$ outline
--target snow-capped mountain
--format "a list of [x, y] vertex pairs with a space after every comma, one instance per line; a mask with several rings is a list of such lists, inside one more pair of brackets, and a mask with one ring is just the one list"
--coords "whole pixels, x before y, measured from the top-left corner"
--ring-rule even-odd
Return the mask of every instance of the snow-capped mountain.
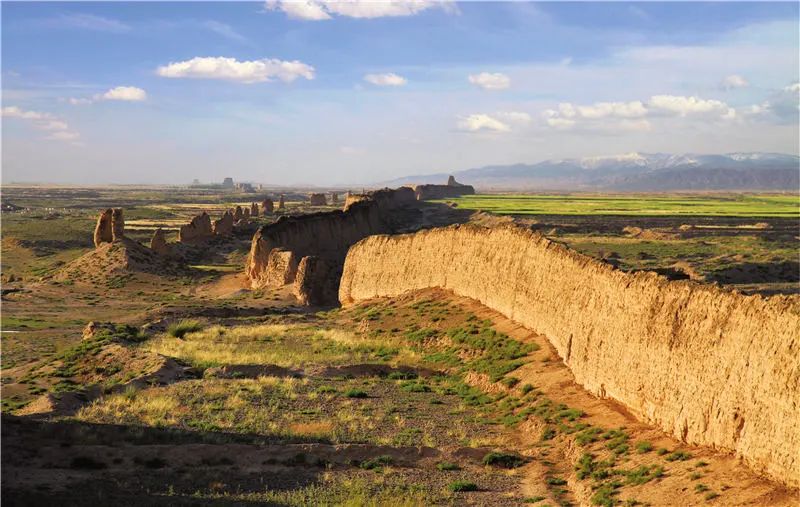
[[[585, 190], [745, 190], [797, 190], [800, 185], [800, 157], [793, 155], [769, 153], [690, 154], [640, 153], [634, 152], [618, 155], [548, 160], [533, 164], [519, 164], [474, 168], [453, 173], [458, 181], [484, 188], [511, 189]], [[390, 186], [425, 183], [444, 183], [448, 177], [446, 173], [405, 177], [385, 183]]]

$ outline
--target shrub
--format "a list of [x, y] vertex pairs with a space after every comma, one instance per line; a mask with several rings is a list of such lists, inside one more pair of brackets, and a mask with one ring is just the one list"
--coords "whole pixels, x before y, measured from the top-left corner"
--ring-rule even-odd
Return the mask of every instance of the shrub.
[[521, 393], [524, 395], [534, 390], [534, 387], [530, 384], [525, 383], [521, 388]]
[[364, 391], [359, 389], [350, 389], [345, 392], [345, 396], [349, 398], [355, 398], [360, 399], [367, 398], [368, 394]]
[[545, 480], [547, 484], [553, 486], [561, 486], [567, 484], [567, 481], [561, 478], [555, 477], [549, 477]]
[[191, 320], [185, 319], [170, 325], [167, 330], [168, 335], [182, 339], [186, 334], [199, 331], [202, 329], [202, 325], [196, 320]]
[[542, 441], [545, 441], [553, 439], [555, 437], [557, 433], [554, 427], [546, 427], [542, 433], [541, 438]]
[[365, 461], [360, 464], [359, 467], [365, 470], [381, 470], [385, 466], [393, 464], [393, 457], [386, 455], [382, 455]]
[[490, 452], [483, 457], [483, 464], [489, 466], [493, 466], [510, 469], [519, 467], [523, 465], [524, 461], [522, 457], [513, 454], [498, 452]]
[[452, 483], [448, 486], [448, 489], [453, 492], [467, 492], [478, 491], [478, 486], [473, 482], [464, 480], [460, 480]]
[[691, 454], [684, 451], [675, 451], [665, 458], [666, 460], [671, 462], [674, 461], [685, 461], [691, 458]]
[[541, 496], [536, 496], [532, 497], [526, 498], [522, 502], [528, 504], [537, 503], [545, 499], [547, 497]]
[[437, 469], [441, 471], [451, 471], [460, 470], [460, 468], [457, 464], [449, 462], [441, 462], [436, 465]]
[[502, 378], [501, 383], [508, 388], [512, 388], [520, 382], [519, 378], [513, 377], [507, 377], [503, 379]]

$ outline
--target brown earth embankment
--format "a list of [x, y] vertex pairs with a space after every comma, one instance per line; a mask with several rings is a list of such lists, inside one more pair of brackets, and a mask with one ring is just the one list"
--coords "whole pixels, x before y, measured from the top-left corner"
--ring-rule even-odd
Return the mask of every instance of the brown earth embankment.
[[460, 225], [395, 236], [371, 236], [352, 246], [347, 256], [338, 293], [343, 304], [374, 297], [393, 296], [411, 290], [440, 287], [474, 299], [537, 332], [547, 336], [581, 385], [600, 396], [616, 399], [642, 419], [690, 443], [710, 446], [735, 453], [753, 468], [789, 486], [800, 487], [800, 298], [793, 296], [748, 296], [686, 281], [671, 281], [652, 273], [626, 273], [567, 248], [519, 226], [510, 225], [493, 228]]

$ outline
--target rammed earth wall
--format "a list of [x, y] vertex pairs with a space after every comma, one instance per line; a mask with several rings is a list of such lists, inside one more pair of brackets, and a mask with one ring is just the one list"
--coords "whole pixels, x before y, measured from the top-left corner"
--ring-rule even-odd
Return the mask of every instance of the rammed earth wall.
[[392, 296], [411, 290], [440, 287], [474, 299], [537, 332], [547, 336], [581, 385], [597, 395], [617, 399], [643, 420], [689, 442], [734, 452], [753, 468], [789, 486], [800, 487], [800, 298], [793, 296], [747, 296], [717, 288], [685, 281], [671, 281], [652, 273], [626, 273], [553, 242], [515, 224], [489, 229], [471, 225], [460, 225], [395, 236], [368, 236], [349, 249], [338, 293], [342, 305], [373, 297]]

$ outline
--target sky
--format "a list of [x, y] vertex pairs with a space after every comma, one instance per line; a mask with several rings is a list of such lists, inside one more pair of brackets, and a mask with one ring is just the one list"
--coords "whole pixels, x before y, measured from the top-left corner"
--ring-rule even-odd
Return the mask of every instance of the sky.
[[2, 3], [2, 181], [88, 184], [220, 182], [224, 177], [275, 185], [363, 185], [406, 175], [447, 172], [495, 164], [533, 163], [548, 159], [644, 152], [688, 153], [771, 152], [798, 154], [799, 30], [797, 2], [767, 3], [574, 3], [382, 1], [273, 0], [257, 3], [114, 3], [110, 2]]

